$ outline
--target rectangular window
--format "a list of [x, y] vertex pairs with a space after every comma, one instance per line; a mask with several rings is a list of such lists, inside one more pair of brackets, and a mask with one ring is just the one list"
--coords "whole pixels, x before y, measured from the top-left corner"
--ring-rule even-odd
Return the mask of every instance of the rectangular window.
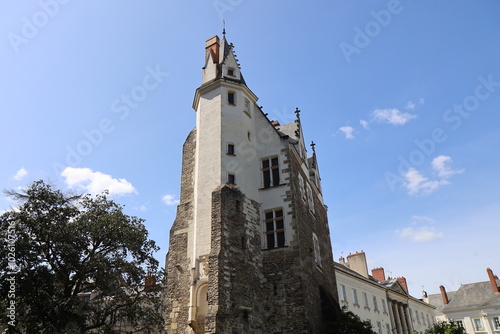
[[474, 327], [476, 331], [480, 331], [484, 330], [484, 328], [482, 322], [480, 318], [475, 318], [477, 319], [473, 319]]
[[235, 149], [234, 144], [228, 144], [227, 147], [227, 154], [230, 155], [235, 155]]
[[352, 289], [353, 301], [354, 305], [359, 305], [357, 293], [357, 290], [356, 289]]
[[384, 314], [385, 313], [387, 313], [387, 310], [386, 303], [385, 299], [382, 299], [382, 305]]
[[461, 320], [457, 320], [456, 323], [458, 327], [463, 328], [464, 328], [463, 321]]
[[495, 330], [500, 330], [500, 317], [493, 317], [494, 327]]
[[344, 285], [340, 285], [340, 295], [341, 301], [347, 301], [346, 296], [346, 289]]
[[426, 324], [425, 319], [423, 312], [421, 312], [422, 320], [422, 321], [424, 325]]
[[233, 92], [228, 92], [228, 104], [234, 105], [236, 104], [235, 101], [235, 93]]
[[373, 296], [373, 299], [374, 311], [379, 311], [378, 308], [377, 300], [376, 296]]
[[227, 75], [232, 76], [234, 76], [234, 69], [232, 68], [228, 68], [227, 71]]
[[366, 293], [364, 292], [363, 291], [364, 306], [365, 308], [369, 308], [368, 298]]
[[228, 175], [228, 182], [226, 183], [231, 184], [236, 184], [235, 181], [235, 175], [230, 173]]
[[416, 317], [417, 322], [420, 324], [420, 320], [418, 311], [415, 311]]
[[378, 332], [376, 333], [381, 334], [382, 334], [382, 327], [381, 322], [377, 321], [377, 328]]
[[387, 334], [391, 334], [390, 326], [391, 325], [387, 324], [386, 325]]
[[262, 168], [264, 188], [268, 188], [272, 186], [276, 186], [280, 184], [279, 162], [278, 157], [265, 158], [267, 159], [262, 160]]
[[285, 246], [285, 235], [284, 226], [283, 211], [280, 207], [279, 209], [265, 211], [265, 232], [267, 244], [267, 249], [272, 249], [277, 247], [281, 247]]

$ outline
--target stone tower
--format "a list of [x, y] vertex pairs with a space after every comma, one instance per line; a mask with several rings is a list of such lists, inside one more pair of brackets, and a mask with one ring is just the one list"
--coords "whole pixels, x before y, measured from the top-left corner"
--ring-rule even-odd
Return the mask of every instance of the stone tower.
[[326, 208], [323, 202], [318, 165], [313, 144], [312, 154], [308, 156], [303, 136], [299, 110], [295, 122], [283, 125], [270, 121], [257, 105], [257, 96], [248, 88], [242, 75], [232, 45], [227, 42], [224, 34], [222, 40], [215, 36], [207, 40], [201, 87], [196, 90], [193, 107], [197, 114], [195, 127], [188, 136], [183, 147], [181, 194], [176, 218], [170, 232], [170, 247], [167, 259], [167, 333], [253, 333], [323, 333], [327, 322], [334, 318], [338, 308], [336, 282]]

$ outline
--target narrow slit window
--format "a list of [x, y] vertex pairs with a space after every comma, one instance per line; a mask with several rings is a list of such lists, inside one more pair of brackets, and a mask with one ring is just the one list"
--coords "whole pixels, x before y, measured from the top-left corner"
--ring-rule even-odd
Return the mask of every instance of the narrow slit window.
[[314, 251], [315, 261], [317, 266], [321, 267], [321, 254], [319, 242], [317, 235], [313, 232], [313, 241]]
[[230, 173], [229, 175], [228, 173], [228, 184], [235, 184], [235, 175]]
[[235, 155], [235, 149], [234, 144], [228, 144], [227, 147], [227, 154], [230, 155]]
[[233, 105], [237, 104], [236, 103], [235, 98], [235, 93], [233, 92], [228, 92], [228, 104]]
[[250, 110], [250, 102], [249, 100], [245, 98], [244, 108], [243, 111], [248, 115], [246, 116], [251, 117]]

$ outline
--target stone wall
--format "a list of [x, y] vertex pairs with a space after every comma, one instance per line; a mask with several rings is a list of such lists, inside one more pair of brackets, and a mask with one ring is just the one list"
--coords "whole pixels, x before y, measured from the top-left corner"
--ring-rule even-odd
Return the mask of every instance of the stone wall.
[[[319, 189], [309, 180], [309, 175], [304, 175], [301, 165], [301, 160], [296, 150], [292, 147], [290, 151], [291, 179], [293, 214], [294, 219], [297, 223], [297, 234], [300, 257], [302, 278], [307, 284], [304, 290], [306, 315], [309, 320], [314, 333], [321, 333], [325, 331], [324, 325], [334, 319], [339, 311], [337, 290], [333, 257], [327, 213], [327, 208], [320, 199]], [[313, 194], [314, 212], [309, 209], [308, 203], [304, 202], [299, 193], [298, 174], [310, 182]], [[321, 258], [320, 266], [316, 263], [314, 250], [313, 233], [317, 236]]]
[[206, 322], [205, 333], [225, 333], [229, 334], [240, 333], [256, 334], [269, 332], [264, 331], [263, 303], [264, 297], [262, 268], [261, 241], [259, 211], [259, 204], [245, 197], [239, 190], [230, 188], [230, 186], [224, 185], [215, 190], [212, 197], [212, 242], [209, 263], [209, 287], [208, 291], [209, 309]]
[[170, 232], [169, 252], [166, 267], [167, 272], [166, 309], [166, 325], [167, 333], [184, 333], [188, 323], [191, 279], [190, 266], [190, 262], [187, 256], [188, 234], [190, 223], [193, 219], [193, 181], [196, 141], [196, 128], [189, 135], [184, 143], [183, 152], [180, 205], [177, 208], [177, 215]]
[[[294, 231], [294, 240], [290, 241], [288, 247], [263, 251], [264, 267], [264, 274], [273, 293], [267, 295], [268, 317], [266, 321], [267, 333], [324, 333], [326, 329], [326, 324], [334, 319], [339, 309], [332, 251], [326, 208], [317, 197], [316, 189], [312, 185], [314, 196], [314, 213], [310, 211], [308, 203], [301, 198], [298, 174], [302, 174], [303, 180], [309, 180], [308, 176], [303, 173], [301, 166], [301, 160], [291, 145], [286, 154], [290, 175], [286, 181], [291, 185], [284, 203], [292, 216], [291, 227]], [[314, 250], [313, 233], [317, 235], [321, 256], [321, 266], [316, 265]]]
[[[191, 272], [191, 262], [187, 254], [189, 233], [193, 220], [193, 189], [196, 140], [196, 130], [192, 130], [184, 145], [181, 184], [181, 200], [170, 236], [170, 249], [167, 264], [167, 332], [173, 334], [187, 333], [202, 334], [233, 334], [237, 333], [260, 334], [279, 334], [294, 333], [298, 334], [325, 333], [325, 324], [333, 319], [338, 311], [338, 300], [326, 206], [321, 201], [317, 188], [310, 182], [314, 197], [314, 213], [309, 208], [308, 200], [304, 200], [300, 190], [299, 173], [307, 183], [310, 177], [302, 170], [303, 162], [292, 144], [281, 151], [284, 158], [282, 174], [288, 188], [282, 205], [286, 214], [291, 216], [290, 231], [291, 240], [287, 240], [287, 247], [262, 250], [263, 229], [260, 204], [248, 198], [234, 186], [222, 185], [213, 191], [211, 200], [210, 253], [197, 259], [195, 271]], [[208, 287], [208, 305], [206, 316], [189, 319], [191, 295], [202, 284]], [[317, 236], [321, 258], [320, 266], [316, 263], [313, 233]]]

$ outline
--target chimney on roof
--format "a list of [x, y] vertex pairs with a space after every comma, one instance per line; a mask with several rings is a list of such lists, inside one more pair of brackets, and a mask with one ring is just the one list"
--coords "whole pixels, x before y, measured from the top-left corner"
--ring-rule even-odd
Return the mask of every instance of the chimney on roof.
[[280, 126], [280, 125], [279, 121], [275, 120], [271, 121], [271, 124], [275, 127]]
[[347, 256], [347, 260], [349, 268], [364, 276], [368, 278], [368, 269], [367, 264], [366, 257], [365, 253], [362, 250], [361, 252], [357, 252], [354, 254], [350, 254]]
[[219, 61], [219, 54], [220, 50], [219, 37], [216, 35], [207, 40], [206, 43], [206, 55], [205, 59], [209, 59], [208, 58], [211, 52], [213, 55], [214, 60], [217, 64]]
[[446, 291], [445, 287], [442, 285], [441, 284], [440, 288], [443, 301], [443, 302], [446, 306], [449, 302], [449, 301]]
[[409, 292], [408, 289], [406, 278], [403, 275], [402, 277], [398, 277], [397, 279], [402, 286], [403, 288], [406, 292], [407, 293]]
[[372, 270], [372, 275], [377, 281], [382, 282], [386, 281], [385, 274], [385, 272], [383, 268], [381, 267], [373, 269]]
[[499, 288], [496, 282], [497, 277], [495, 276], [490, 268], [487, 268], [487, 272], [489, 277], [490, 283], [494, 292], [496, 293], [500, 292], [499, 289]]

